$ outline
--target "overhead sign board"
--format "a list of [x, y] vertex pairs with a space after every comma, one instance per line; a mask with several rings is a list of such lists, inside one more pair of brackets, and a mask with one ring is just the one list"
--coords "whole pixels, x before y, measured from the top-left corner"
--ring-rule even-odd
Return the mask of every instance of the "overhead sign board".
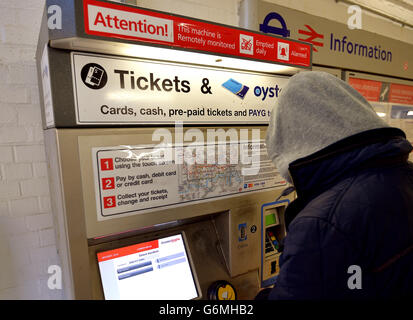
[[156, 63], [137, 59], [77, 53], [72, 53], [72, 69], [76, 116], [77, 124], [169, 124], [178, 121], [207, 124], [230, 123], [267, 124], [273, 107], [288, 79], [287, 77], [247, 72], [242, 72], [203, 67], [198, 67], [166, 63]]
[[150, 43], [197, 51], [231, 56], [304, 67], [311, 67], [311, 45], [304, 43], [290, 40], [255, 32], [193, 19], [139, 8], [105, 1], [89, 0], [83, 0], [84, 20], [84, 30], [86, 34], [105, 38], [122, 39], [129, 41], [141, 43]]
[[[321, 65], [362, 71], [413, 79], [413, 45], [388, 38], [381, 35], [363, 30], [349, 29], [347, 25], [264, 1], [260, 1], [259, 6], [258, 22], [257, 28], [264, 32], [273, 32], [273, 27], [279, 27], [281, 18], [292, 39], [307, 42], [313, 44], [313, 63]], [[279, 19], [269, 19], [274, 16]]]

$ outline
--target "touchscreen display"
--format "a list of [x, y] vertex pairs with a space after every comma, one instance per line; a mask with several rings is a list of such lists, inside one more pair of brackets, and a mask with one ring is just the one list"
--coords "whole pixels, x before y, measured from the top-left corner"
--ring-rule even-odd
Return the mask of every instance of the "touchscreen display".
[[140, 243], [103, 252], [97, 254], [98, 261], [101, 278], [105, 299], [109, 300], [120, 299], [124, 300], [129, 299], [144, 300], [148, 299], [159, 300], [165, 299], [174, 300], [180, 300], [193, 299], [199, 296], [196, 284], [189, 260], [182, 234], [156, 239], [152, 241]]

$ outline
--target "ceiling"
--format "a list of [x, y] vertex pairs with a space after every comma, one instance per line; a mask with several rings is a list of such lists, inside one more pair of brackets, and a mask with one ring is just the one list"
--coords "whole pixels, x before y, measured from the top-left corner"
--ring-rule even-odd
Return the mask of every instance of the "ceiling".
[[342, 2], [359, 5], [362, 8], [367, 9], [373, 12], [384, 16], [400, 23], [403, 25], [407, 25], [413, 28], [413, 0], [348, 0]]

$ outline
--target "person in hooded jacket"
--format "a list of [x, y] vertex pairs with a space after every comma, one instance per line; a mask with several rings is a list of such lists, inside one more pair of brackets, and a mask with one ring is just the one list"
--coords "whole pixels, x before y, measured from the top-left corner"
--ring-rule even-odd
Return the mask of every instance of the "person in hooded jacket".
[[280, 260], [280, 271], [273, 288], [261, 291], [255, 299], [335, 299], [401, 299], [413, 296], [413, 166], [408, 157], [413, 148], [402, 130], [388, 126], [375, 112], [372, 107], [360, 94], [344, 81], [324, 72], [303, 72], [293, 76], [281, 94], [271, 116], [266, 141], [269, 156], [285, 179], [295, 187], [297, 197], [285, 210], [285, 220], [287, 231]]

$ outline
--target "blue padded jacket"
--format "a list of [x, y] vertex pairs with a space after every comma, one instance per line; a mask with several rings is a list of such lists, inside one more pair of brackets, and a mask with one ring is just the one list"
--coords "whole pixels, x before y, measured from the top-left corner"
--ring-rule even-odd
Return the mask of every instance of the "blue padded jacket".
[[290, 164], [289, 169], [298, 197], [288, 207], [284, 215], [287, 229], [283, 252], [280, 259], [280, 272], [274, 287], [266, 296], [270, 299], [357, 299], [404, 298], [413, 296], [413, 164], [406, 160], [413, 148], [405, 138], [404, 132], [395, 128], [381, 128], [366, 131], [344, 139], [305, 158], [297, 160]]

